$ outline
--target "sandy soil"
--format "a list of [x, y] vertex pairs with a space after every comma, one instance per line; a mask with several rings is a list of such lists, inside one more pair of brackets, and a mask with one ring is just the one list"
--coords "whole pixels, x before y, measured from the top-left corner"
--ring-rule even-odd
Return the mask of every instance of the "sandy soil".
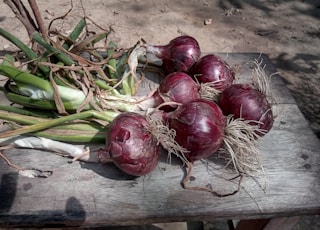
[[[84, 14], [104, 28], [111, 26], [115, 32], [109, 37], [121, 47], [130, 47], [141, 38], [153, 44], [165, 44], [174, 37], [183, 34], [194, 36], [199, 42], [203, 52], [255, 52], [268, 54], [274, 64], [278, 69], [292, 92], [300, 108], [310, 122], [311, 127], [319, 134], [320, 130], [320, 29], [319, 25], [320, 13], [320, 2], [316, 0], [272, 0], [268, 1], [264, 0], [190, 0], [186, 1], [170, 0], [111, 0], [107, 1], [99, 0], [83, 0], [84, 11], [80, 1], [74, 1], [71, 12], [65, 20], [55, 22], [52, 27], [60, 31], [68, 33]], [[27, 42], [28, 36], [23, 26], [15, 17], [7, 5], [1, 2], [0, 7], [0, 26]], [[42, 15], [45, 19], [46, 26], [54, 18], [64, 15], [71, 6], [70, 1], [58, 0], [54, 1], [42, 0], [38, 2]], [[15, 47], [0, 37], [0, 50], [11, 50]]]

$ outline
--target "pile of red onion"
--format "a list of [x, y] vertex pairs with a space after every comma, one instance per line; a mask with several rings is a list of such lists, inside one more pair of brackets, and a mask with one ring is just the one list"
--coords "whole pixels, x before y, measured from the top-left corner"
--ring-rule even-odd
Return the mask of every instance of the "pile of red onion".
[[[100, 160], [114, 162], [120, 169], [129, 174], [137, 176], [148, 174], [156, 167], [159, 157], [159, 147], [161, 146], [181, 156], [185, 163], [192, 163], [199, 160], [206, 159], [222, 149], [232, 152], [230, 157], [235, 169], [240, 173], [247, 173], [245, 168], [240, 166], [243, 159], [235, 159], [236, 155], [242, 155], [236, 151], [246, 151], [249, 156], [251, 150], [246, 147], [249, 142], [255, 147], [257, 141], [271, 130], [273, 123], [273, 117], [271, 105], [267, 100], [267, 96], [253, 85], [234, 83], [235, 73], [226, 61], [214, 54], [201, 55], [199, 44], [192, 36], [181, 36], [172, 40], [166, 45], [146, 45], [146, 51], [162, 59], [162, 67], [167, 74], [162, 80], [158, 88], [153, 95], [156, 102], [153, 109], [157, 112], [161, 110], [160, 116], [156, 116], [158, 121], [152, 121], [152, 116], [132, 113], [124, 113], [120, 115], [110, 124], [105, 149], [100, 154]], [[218, 92], [218, 97], [203, 97], [201, 93], [201, 87], [205, 83]], [[170, 138], [165, 138], [166, 133], [158, 134], [157, 126], [165, 127], [169, 130], [174, 130], [175, 136]], [[168, 146], [177, 146], [177, 152], [170, 150]], [[239, 143], [231, 143], [236, 139]], [[256, 148], [251, 151], [256, 154]], [[238, 129], [235, 133], [232, 129]], [[236, 135], [242, 135], [239, 139]]]

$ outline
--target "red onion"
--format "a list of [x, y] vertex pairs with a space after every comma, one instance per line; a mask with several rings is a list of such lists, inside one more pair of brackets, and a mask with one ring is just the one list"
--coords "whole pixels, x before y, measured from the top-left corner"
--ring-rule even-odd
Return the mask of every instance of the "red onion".
[[147, 130], [148, 122], [144, 116], [131, 112], [124, 112], [116, 117], [112, 122], [108, 128], [108, 131], [106, 139], [106, 148], [104, 151], [100, 151], [99, 157], [102, 162], [112, 161], [115, 165], [123, 171], [131, 175], [140, 176], [150, 173], [156, 166], [158, 162], [160, 154], [158, 140]]
[[169, 121], [169, 127], [176, 131], [175, 141], [180, 145], [190, 151], [185, 154], [188, 160], [192, 162], [208, 157], [216, 152], [220, 147], [223, 141], [225, 124], [225, 118], [221, 110], [217, 104], [211, 101], [201, 99], [195, 101], [189, 102], [178, 107], [175, 111], [170, 114]]
[[154, 46], [150, 45], [146, 48], [148, 52], [153, 54], [162, 60], [163, 64], [163, 68], [170, 73], [175, 72], [187, 72], [190, 68], [199, 58], [201, 54], [200, 47], [197, 41], [193, 37], [189, 36], [179, 36], [172, 40], [166, 45], [158, 46]]
[[219, 103], [220, 107], [225, 115], [233, 114], [235, 118], [242, 118], [246, 120], [251, 121], [250, 124], [255, 125], [259, 125], [259, 129], [261, 129], [261, 132], [257, 132], [258, 135], [262, 136], [268, 132], [269, 132], [272, 127], [273, 123], [273, 114], [271, 108], [271, 106], [267, 100], [266, 96], [258, 90], [251, 85], [247, 84], [234, 84], [229, 87], [222, 92], [220, 98]]
[[[183, 104], [200, 98], [200, 92], [199, 94], [200, 87], [190, 76], [185, 73], [181, 72], [175, 72], [166, 76], [159, 85], [158, 90], [153, 97], [157, 97], [161, 98], [155, 101], [168, 102], [175, 102]], [[166, 111], [171, 110], [169, 106], [166, 106]], [[170, 107], [176, 107], [175, 105]]]
[[209, 54], [202, 57], [192, 66], [189, 72], [189, 75], [196, 79], [199, 83], [212, 83], [212, 87], [220, 91], [222, 91], [226, 88], [231, 85], [234, 79], [234, 74], [230, 67], [224, 60], [217, 56], [213, 54]]

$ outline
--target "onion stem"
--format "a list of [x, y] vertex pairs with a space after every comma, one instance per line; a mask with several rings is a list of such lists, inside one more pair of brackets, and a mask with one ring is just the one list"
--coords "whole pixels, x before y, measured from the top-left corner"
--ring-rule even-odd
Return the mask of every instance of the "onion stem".
[[55, 115], [51, 112], [47, 112], [39, 110], [32, 110], [34, 111], [27, 109], [29, 108], [19, 108], [11, 106], [4, 105], [0, 105], [0, 110], [10, 112], [21, 115], [24, 115], [32, 117], [45, 118], [55, 117]]
[[[33, 136], [42, 137], [48, 138], [52, 140], [67, 142], [72, 143], [104, 143], [107, 132], [107, 128], [99, 125], [95, 123], [77, 123], [75, 124], [66, 124], [55, 126], [56, 127], [46, 129], [42, 131], [33, 132], [31, 135]], [[10, 124], [11, 129], [16, 129], [22, 127], [15, 124]]]
[[109, 75], [111, 79], [116, 79], [117, 77], [116, 73], [117, 67], [117, 60], [114, 58], [111, 57], [115, 54], [115, 49], [117, 48], [115, 43], [111, 41], [110, 40], [108, 47], [107, 54], [109, 59], [108, 63], [109, 67], [108, 69], [109, 71]]
[[[1, 28], [0, 29], [0, 35], [6, 39], [11, 42], [25, 53], [26, 56], [31, 60], [35, 60], [39, 59], [38, 55], [31, 49], [20, 40], [13, 35], [6, 31]], [[38, 65], [39, 69], [45, 73], [49, 73], [50, 69], [47, 67]]]
[[23, 71], [15, 67], [6, 65], [0, 65], [0, 74], [4, 75], [16, 82], [19, 83], [24, 83], [30, 85], [31, 85], [40, 89], [48, 92], [52, 92], [53, 90], [51, 84], [47, 81], [25, 71]]
[[[54, 126], [53, 128], [49, 128], [42, 131], [34, 132], [31, 135], [49, 138], [53, 140], [63, 141], [68, 142], [93, 143], [102, 143], [105, 139], [107, 128], [99, 124], [92, 122], [82, 121], [78, 121], [74, 123], [68, 123], [60, 125]], [[18, 129], [22, 126], [19, 125], [32, 125], [52, 120], [53, 119], [35, 117], [31, 115], [26, 115], [15, 113], [24, 111], [24, 110], [13, 107], [12, 112], [0, 111], [0, 119], [8, 121], [9, 125], [12, 129]], [[8, 109], [1, 106], [0, 109]], [[10, 122], [14, 122], [18, 124], [16, 124]]]
[[[39, 99], [40, 100], [30, 98], [29, 96], [25, 96], [11, 92], [6, 92], [6, 96], [8, 100], [14, 103], [16, 103], [23, 106], [31, 108], [34, 108], [46, 110], [56, 110], [57, 108], [55, 103], [56, 102], [47, 100]], [[65, 102], [63, 103], [66, 110], [69, 111], [75, 111], [78, 107], [78, 105], [71, 101], [69, 102]], [[89, 109], [91, 108], [89, 105], [84, 109]]]
[[32, 39], [49, 51], [49, 52], [54, 53], [54, 54], [59, 60], [65, 64], [65, 65], [70, 66], [74, 64], [74, 61], [69, 57], [56, 48], [45, 41], [45, 40], [40, 33], [36, 32], [35, 31], [32, 35]]
[[119, 113], [111, 111], [106, 111], [100, 112], [92, 110], [88, 111], [82, 112], [81, 113], [73, 114], [61, 117], [47, 121], [38, 123], [33, 125], [22, 127], [18, 129], [14, 130], [9, 130], [2, 133], [0, 133], [0, 138], [6, 138], [15, 136], [23, 134], [30, 133], [42, 130], [49, 128], [75, 120], [81, 119], [94, 118], [104, 121], [111, 122]]
[[[73, 30], [70, 34], [68, 38], [69, 38], [71, 42], [75, 42], [80, 35], [86, 25], [86, 23], [85, 18], [81, 18], [81, 19]], [[71, 46], [67, 40], [62, 46], [65, 50], [68, 50], [70, 47]]]
[[65, 127], [65, 129], [60, 129], [52, 128], [32, 133], [35, 136], [48, 138], [52, 140], [65, 142], [70, 143], [104, 143], [107, 132], [107, 130], [105, 131], [92, 131], [84, 130], [86, 131], [77, 130], [73, 130], [67, 129], [70, 127]]
[[35, 124], [41, 122], [48, 121], [49, 119], [42, 118], [30, 116], [14, 113], [17, 111], [15, 110], [11, 112], [0, 111], [0, 119], [16, 122], [20, 124], [27, 125]]

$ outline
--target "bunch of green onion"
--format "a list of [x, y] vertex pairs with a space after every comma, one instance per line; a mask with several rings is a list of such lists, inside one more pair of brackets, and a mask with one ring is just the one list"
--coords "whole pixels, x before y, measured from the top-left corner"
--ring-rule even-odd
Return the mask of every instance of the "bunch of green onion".
[[0, 28], [0, 35], [10, 41], [22, 51], [24, 60], [13, 55], [6, 53], [0, 66], [0, 74], [6, 76], [8, 79], [2, 89], [8, 100], [16, 106], [0, 106], [0, 119], [5, 120], [11, 130], [0, 133], [0, 140], [24, 134], [28, 134], [66, 142], [104, 142], [107, 123], [112, 121], [121, 111], [143, 111], [149, 106], [143, 107], [141, 97], [135, 97], [139, 84], [144, 76], [137, 74], [138, 58], [145, 53], [145, 49], [141, 49], [139, 43], [128, 49], [118, 49], [115, 43], [110, 41], [104, 49], [94, 47], [100, 41], [107, 38], [111, 31], [107, 31], [91, 36], [82, 36], [86, 25], [86, 20], [82, 18], [68, 37], [62, 36], [56, 36], [56, 42], [48, 35], [44, 35], [38, 32], [34, 32], [31, 37], [33, 45], [31, 49], [10, 33]]

